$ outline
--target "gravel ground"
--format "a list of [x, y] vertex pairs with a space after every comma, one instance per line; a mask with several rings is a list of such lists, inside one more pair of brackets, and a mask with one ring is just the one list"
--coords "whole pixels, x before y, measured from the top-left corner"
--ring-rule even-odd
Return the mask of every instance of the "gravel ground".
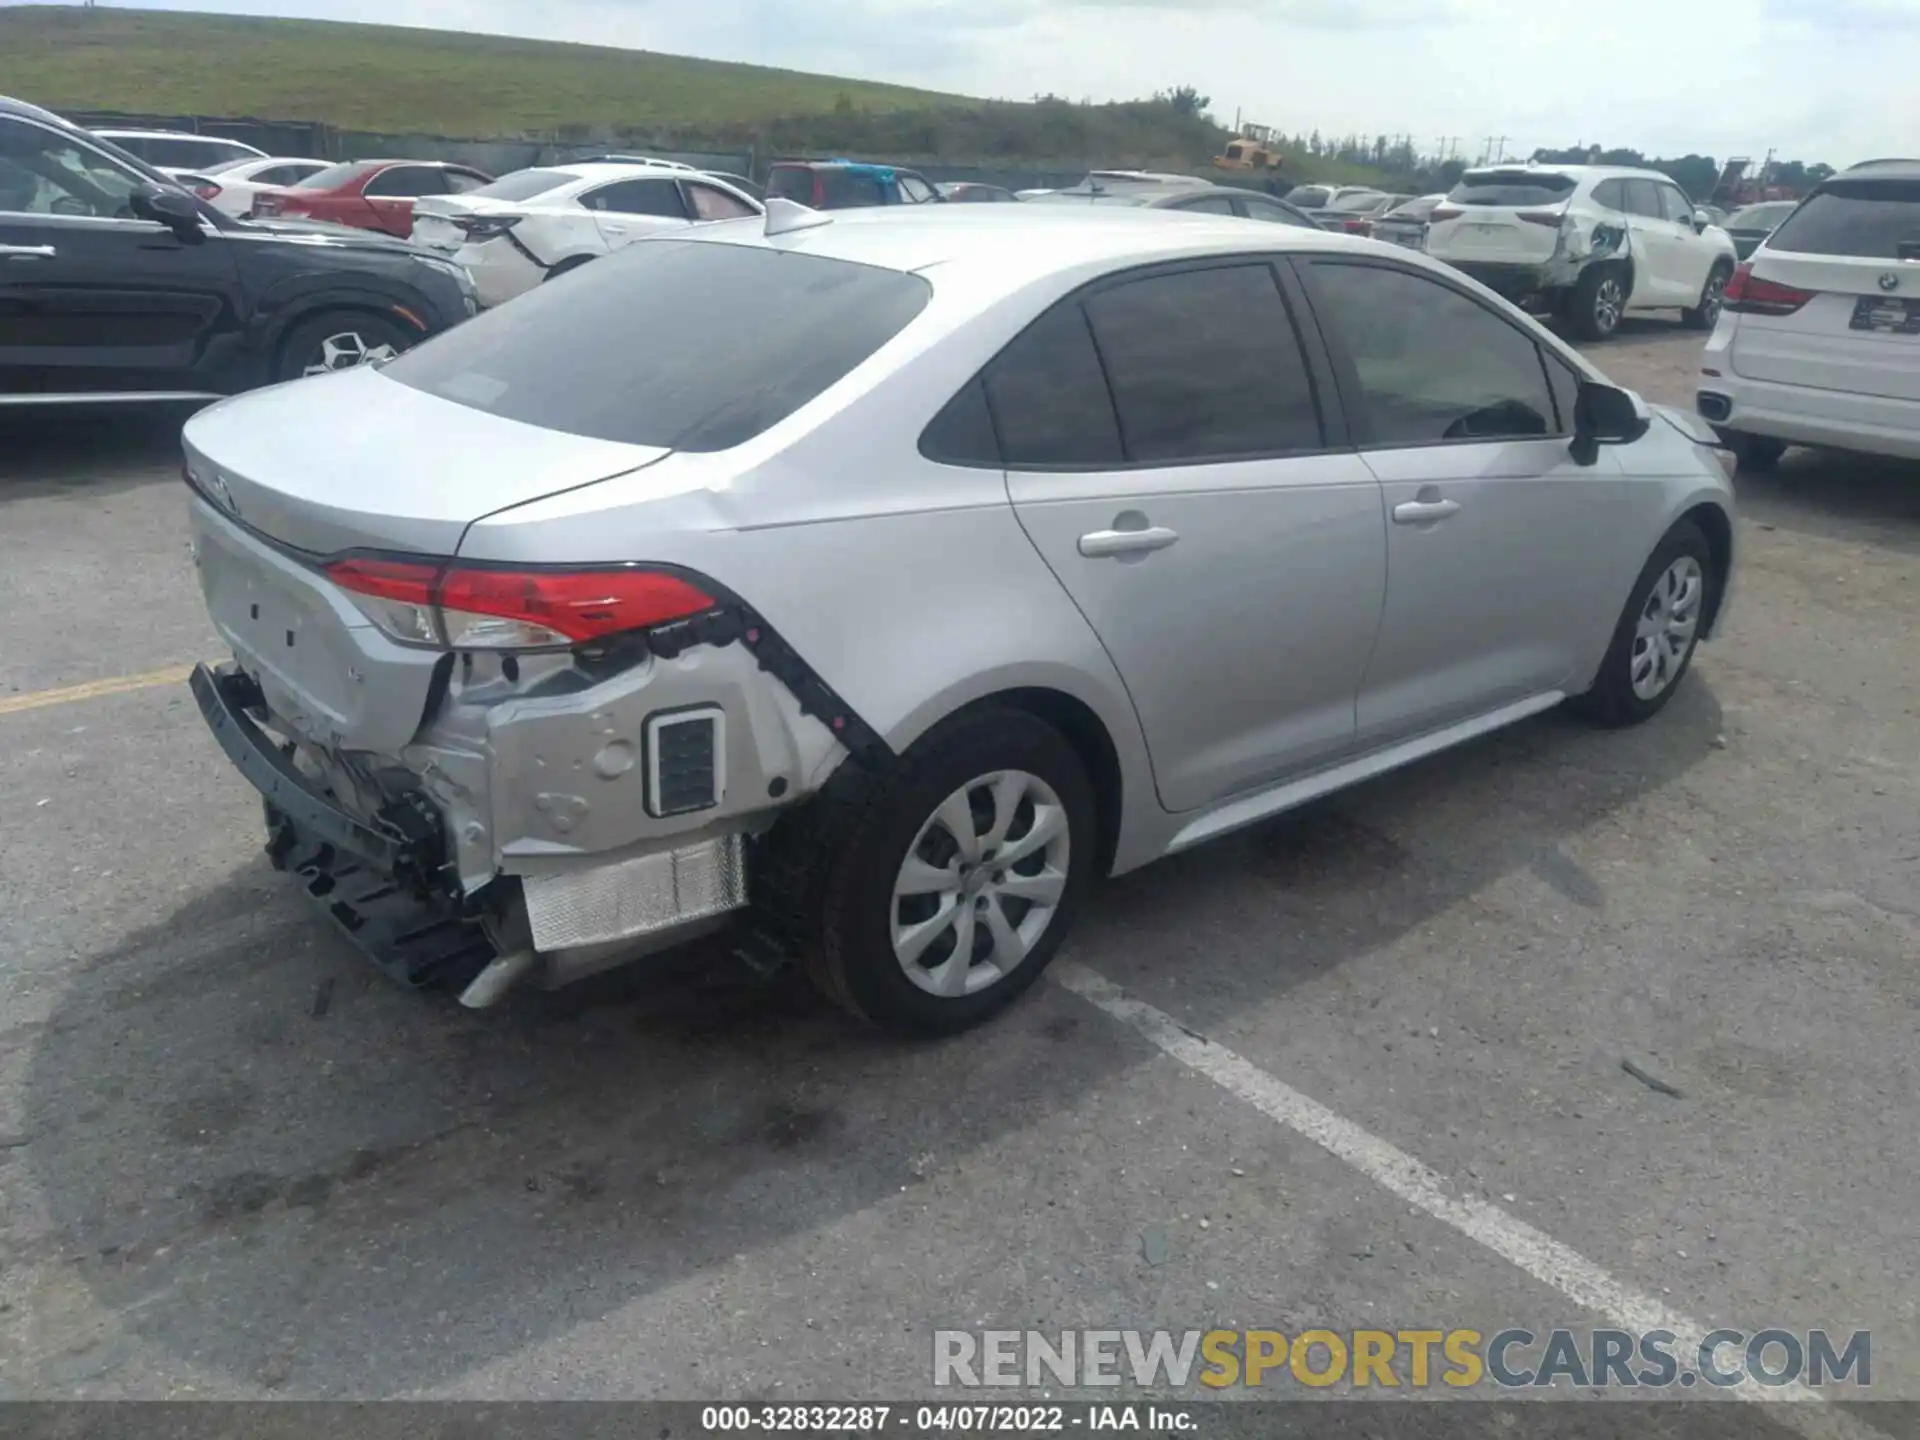
[[[0, 452], [0, 1397], [898, 1397], [928, 1393], [934, 1327], [1588, 1327], [1643, 1299], [1710, 1326], [1872, 1329], [1876, 1392], [1920, 1399], [1918, 1018], [1920, 1010], [1920, 468], [1794, 451], [1775, 476], [1740, 476], [1742, 563], [1731, 626], [1657, 723], [1609, 734], [1551, 715], [1109, 885], [1068, 948], [1060, 977], [982, 1033], [916, 1047], [875, 1039], [786, 981], [757, 984], [707, 953], [477, 1015], [393, 991], [311, 918], [259, 855], [258, 805], [217, 753], [178, 682], [38, 702], [43, 691], [143, 675], [213, 653], [187, 560], [172, 441], [179, 417], [9, 419]], [[1616, 380], [1686, 405], [1700, 338], [1650, 322], [1595, 352]], [[1492, 1232], [1389, 1182], [1396, 1151], [1425, 1162]], [[1300, 1134], [1301, 1096], [1365, 1142], [1343, 1160]], [[1191, 1031], [1240, 1056], [1268, 1090], [1236, 1090]], [[1186, 1029], [1097, 1004], [1108, 982]], [[1567, 1247], [1599, 1280], [1573, 1273], [1524, 1235]], [[1623, 1058], [1681, 1093], [1662, 1094], [1621, 1069]]]

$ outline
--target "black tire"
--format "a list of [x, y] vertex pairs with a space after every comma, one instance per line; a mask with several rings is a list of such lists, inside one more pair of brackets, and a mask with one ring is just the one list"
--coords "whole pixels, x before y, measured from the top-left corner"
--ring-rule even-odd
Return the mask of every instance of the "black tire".
[[1628, 298], [1624, 271], [1618, 264], [1603, 263], [1590, 266], [1582, 272], [1572, 291], [1568, 306], [1567, 318], [1580, 340], [1605, 341], [1617, 332]]
[[303, 378], [315, 366], [324, 364], [329, 369], [350, 369], [370, 358], [388, 358], [405, 350], [421, 338], [418, 334], [385, 317], [369, 311], [341, 310], [320, 312], [292, 326], [280, 348], [273, 379], [281, 381]]
[[1773, 437], [1757, 435], [1722, 427], [1714, 427], [1718, 436], [1735, 457], [1739, 469], [1756, 472], [1770, 470], [1779, 462], [1788, 447], [1786, 442]]
[[1722, 260], [1716, 263], [1704, 285], [1699, 306], [1683, 310], [1682, 322], [1685, 327], [1697, 330], [1712, 330], [1718, 321], [1722, 306], [1722, 293], [1732, 274], [1732, 265]]
[[573, 256], [559, 262], [543, 275], [542, 283], [553, 280], [578, 269], [589, 263], [595, 256]]
[[[1094, 877], [1097, 803], [1085, 767], [1068, 740], [1046, 723], [1019, 710], [989, 707], [965, 712], [944, 723], [880, 772], [848, 760], [823, 793], [782, 819], [756, 849], [756, 899], [764, 913], [800, 952], [812, 981], [835, 1003], [887, 1031], [912, 1037], [956, 1033], [988, 1019], [1029, 987], [1051, 961]], [[1066, 813], [1066, 881], [1050, 918], [1016, 966], [971, 993], [949, 997], [933, 995], [910, 979], [894, 948], [895, 882], [909, 851], [941, 803], [978, 777], [1012, 769], [1027, 772], [1050, 788]], [[944, 935], [940, 933], [926, 949], [937, 960]], [[1016, 822], [1006, 842], [1017, 843], [1023, 828]]]
[[[1698, 645], [1699, 630], [1716, 599], [1722, 579], [1715, 569], [1712, 550], [1703, 532], [1692, 521], [1680, 521], [1658, 544], [1636, 581], [1590, 691], [1569, 701], [1569, 708], [1593, 722], [1608, 727], [1621, 727], [1646, 721], [1665, 707], [1683, 680]], [[1668, 671], [1663, 687], [1650, 696], [1637, 693], [1633, 684], [1639, 621], [1648, 616], [1656, 587], [1676, 562], [1689, 556], [1699, 567], [1702, 585], [1693, 602], [1694, 626], [1681, 659], [1664, 667]]]

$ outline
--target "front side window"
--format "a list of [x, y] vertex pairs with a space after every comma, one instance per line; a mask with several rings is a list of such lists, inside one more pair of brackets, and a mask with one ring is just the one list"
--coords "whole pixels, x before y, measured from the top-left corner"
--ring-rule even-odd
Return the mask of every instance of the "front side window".
[[0, 212], [114, 219], [134, 218], [128, 199], [144, 178], [118, 166], [101, 153], [66, 136], [22, 121], [0, 117]]
[[513, 172], [471, 192], [474, 196], [512, 202], [525, 201], [574, 181], [578, 177], [562, 171], [534, 168]]
[[1091, 294], [1084, 304], [1113, 394], [1126, 456], [1130, 462], [1171, 464], [1312, 449], [1323, 443], [1320, 421], [1300, 344], [1270, 266], [1257, 263], [1161, 274], [1127, 282]]
[[1311, 220], [1284, 205], [1256, 196], [1239, 196], [1239, 202], [1247, 218], [1297, 227], [1316, 228]]
[[1561, 432], [1537, 345], [1530, 337], [1461, 293], [1433, 279], [1390, 267], [1316, 261], [1312, 266], [1316, 313], [1323, 328], [1352, 359], [1362, 391], [1371, 443], [1384, 446], [1543, 436]]
[[906, 203], [925, 203], [937, 199], [934, 191], [916, 176], [902, 175], [898, 179], [899, 187]]
[[1690, 227], [1693, 223], [1694, 207], [1684, 194], [1676, 186], [1664, 185], [1657, 187], [1665, 218]]

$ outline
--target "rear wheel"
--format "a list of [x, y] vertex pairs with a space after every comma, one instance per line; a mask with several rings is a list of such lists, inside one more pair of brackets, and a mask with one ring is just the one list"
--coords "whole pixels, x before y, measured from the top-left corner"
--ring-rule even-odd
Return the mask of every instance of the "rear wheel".
[[1683, 324], [1689, 328], [1700, 330], [1710, 330], [1714, 328], [1721, 314], [1724, 291], [1732, 272], [1731, 265], [1723, 261], [1716, 264], [1705, 283], [1698, 306], [1683, 311]]
[[1755, 471], [1769, 470], [1776, 465], [1787, 448], [1787, 443], [1778, 439], [1715, 426], [1716, 433], [1734, 456], [1740, 469]]
[[1627, 294], [1625, 275], [1616, 264], [1592, 265], [1581, 274], [1571, 294], [1567, 317], [1581, 340], [1595, 341], [1609, 339], [1617, 330], [1626, 310]]
[[420, 338], [389, 319], [369, 312], [340, 311], [320, 313], [294, 326], [282, 346], [275, 379], [283, 381], [333, 372], [391, 359]]
[[1591, 690], [1569, 702], [1572, 709], [1599, 724], [1615, 727], [1641, 723], [1665, 707], [1691, 663], [1708, 603], [1722, 579], [1715, 573], [1712, 551], [1704, 533], [1690, 521], [1683, 521], [1668, 532], [1640, 574]]
[[1092, 879], [1096, 836], [1094, 793], [1079, 755], [1057, 730], [1025, 712], [994, 708], [963, 713], [928, 736], [881, 774], [850, 772], [770, 837], [765, 874], [772, 871], [772, 903], [804, 952], [812, 979], [837, 1003], [891, 1032], [922, 1035], [957, 1032], [987, 1019], [1031, 985], [1053, 957]]

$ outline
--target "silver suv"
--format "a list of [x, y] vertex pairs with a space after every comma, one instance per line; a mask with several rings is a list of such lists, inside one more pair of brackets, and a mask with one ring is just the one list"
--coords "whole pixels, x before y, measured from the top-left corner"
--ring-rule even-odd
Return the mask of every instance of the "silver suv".
[[1665, 705], [1721, 611], [1732, 561], [1732, 492], [1701, 420], [1647, 407], [1512, 307], [1418, 255], [1316, 230], [1123, 207], [900, 207], [821, 215], [776, 199], [768, 214], [640, 243], [380, 366], [285, 386], [203, 410], [185, 431], [196, 559], [210, 612], [234, 657], [191, 682], [214, 736], [265, 800], [270, 856], [390, 972], [415, 983], [450, 980], [481, 1004], [524, 976], [552, 985], [733, 920], [804, 960], [829, 995], [882, 1025], [925, 1033], [977, 1022], [1035, 980], [1099, 877], [1120, 873], [1569, 700], [1608, 725], [1644, 720]]

